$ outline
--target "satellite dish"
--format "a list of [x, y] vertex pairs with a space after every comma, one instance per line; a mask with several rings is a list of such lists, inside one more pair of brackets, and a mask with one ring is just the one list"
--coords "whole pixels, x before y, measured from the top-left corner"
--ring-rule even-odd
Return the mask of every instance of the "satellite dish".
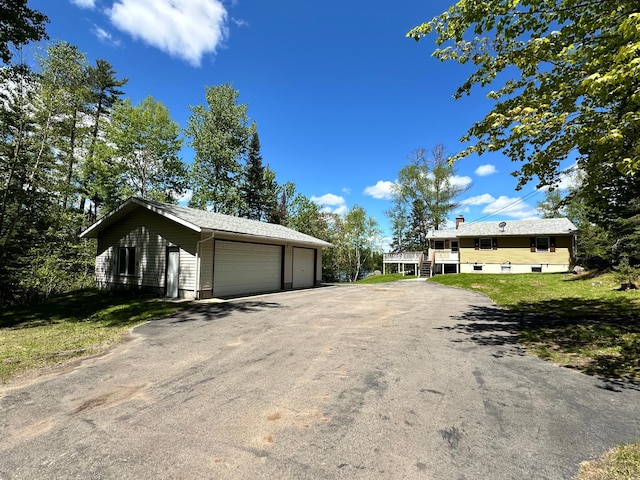
[[503, 221], [499, 223], [499, 227], [503, 230], [501, 231], [504, 232], [504, 229], [507, 223]]

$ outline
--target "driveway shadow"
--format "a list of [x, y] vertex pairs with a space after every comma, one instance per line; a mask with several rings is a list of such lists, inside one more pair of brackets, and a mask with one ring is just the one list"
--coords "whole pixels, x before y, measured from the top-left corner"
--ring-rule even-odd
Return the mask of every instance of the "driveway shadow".
[[251, 300], [239, 301], [215, 303], [194, 303], [192, 307], [168, 317], [169, 323], [181, 323], [204, 320], [205, 321], [212, 321], [227, 317], [234, 313], [253, 313], [268, 309], [278, 309], [283, 307], [280, 303]]
[[[518, 316], [507, 310], [498, 307], [472, 306], [470, 310], [459, 316], [451, 317], [459, 323], [436, 328], [440, 330], [455, 331], [466, 334], [473, 341], [482, 346], [499, 346], [508, 347], [504, 354], [517, 355], [524, 355], [517, 336], [520, 325]], [[453, 339], [452, 342], [463, 342], [469, 339]]]

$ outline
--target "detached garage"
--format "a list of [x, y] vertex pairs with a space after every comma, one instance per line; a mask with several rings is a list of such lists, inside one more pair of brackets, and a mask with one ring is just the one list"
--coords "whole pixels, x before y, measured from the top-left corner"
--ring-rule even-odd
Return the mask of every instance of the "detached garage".
[[282, 226], [142, 199], [133, 197], [82, 233], [80, 237], [97, 239], [96, 274], [97, 285], [102, 288], [128, 287], [140, 289], [171, 297], [192, 298], [225, 297], [312, 287], [321, 282], [322, 249], [333, 245]]

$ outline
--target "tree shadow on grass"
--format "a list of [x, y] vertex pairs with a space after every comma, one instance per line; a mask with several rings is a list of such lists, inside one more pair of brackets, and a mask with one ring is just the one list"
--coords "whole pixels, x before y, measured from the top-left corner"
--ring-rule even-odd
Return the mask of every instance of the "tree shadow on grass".
[[145, 320], [169, 315], [187, 307], [183, 305], [159, 301], [151, 296], [121, 292], [106, 292], [91, 290], [85, 290], [59, 296], [38, 304], [5, 309], [0, 314], [0, 328], [29, 328], [50, 325], [62, 322], [90, 322], [99, 323], [104, 326], [125, 326], [135, 324]]
[[508, 354], [520, 354], [519, 344], [538, 356], [554, 359], [564, 365], [601, 378], [607, 382], [607, 388], [614, 390], [619, 387], [640, 389], [640, 312], [636, 303], [626, 297], [593, 300], [578, 298], [518, 303], [509, 310], [493, 307], [475, 307], [458, 318], [461, 322], [445, 328], [466, 333], [476, 343], [487, 346], [506, 346]]

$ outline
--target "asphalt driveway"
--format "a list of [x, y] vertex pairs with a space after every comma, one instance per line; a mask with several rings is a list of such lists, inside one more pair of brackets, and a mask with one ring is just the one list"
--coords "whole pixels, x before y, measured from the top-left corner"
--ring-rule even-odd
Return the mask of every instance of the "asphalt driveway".
[[524, 355], [509, 330], [512, 319], [482, 295], [422, 282], [409, 281], [371, 286], [336, 286], [204, 304], [190, 311], [135, 328], [129, 341], [98, 357], [71, 364], [63, 370], [28, 383], [0, 387], [0, 479], [198, 478], [353, 479], [550, 479], [573, 478], [581, 460], [598, 456], [616, 444], [640, 439], [640, 390], [637, 385], [604, 381]]

